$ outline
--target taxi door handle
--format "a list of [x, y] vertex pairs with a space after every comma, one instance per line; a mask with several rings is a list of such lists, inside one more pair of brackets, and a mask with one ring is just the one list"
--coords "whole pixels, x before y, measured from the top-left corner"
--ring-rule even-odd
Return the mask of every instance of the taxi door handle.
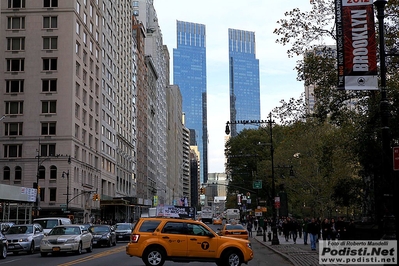
[[168, 236], [164, 236], [161, 238], [165, 239], [169, 239], [169, 237]]
[[194, 241], [198, 241], [197, 240], [196, 238], [190, 238], [190, 240]]

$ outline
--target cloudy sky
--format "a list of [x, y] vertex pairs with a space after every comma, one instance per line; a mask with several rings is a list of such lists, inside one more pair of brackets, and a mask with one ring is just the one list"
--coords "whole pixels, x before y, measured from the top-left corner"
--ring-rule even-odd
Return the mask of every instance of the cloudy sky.
[[[256, 57], [260, 62], [261, 119], [266, 121], [269, 111], [278, 106], [281, 99], [287, 100], [292, 97], [298, 98], [304, 90], [303, 83], [296, 81], [295, 62], [300, 58], [288, 58], [286, 52], [288, 48], [276, 43], [277, 35], [273, 34], [274, 29], [278, 26], [277, 21], [284, 17], [284, 13], [298, 7], [303, 11], [309, 11], [311, 7], [309, 0], [283, 0], [277, 1], [261, 0], [154, 0], [154, 4], [157, 14], [163, 37], [164, 44], [167, 45], [172, 60], [170, 67], [173, 72], [173, 50], [176, 46], [176, 20], [204, 24], [206, 28], [207, 78], [209, 155], [209, 173], [224, 173], [224, 149], [225, 125], [229, 118], [229, 85], [228, 62], [228, 28], [251, 31], [255, 31], [256, 51]], [[170, 81], [173, 83], [173, 73]]]

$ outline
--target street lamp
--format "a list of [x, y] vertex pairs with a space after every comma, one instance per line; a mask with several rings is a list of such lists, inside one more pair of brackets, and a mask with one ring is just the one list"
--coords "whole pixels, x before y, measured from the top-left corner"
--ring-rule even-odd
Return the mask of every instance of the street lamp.
[[255, 125], [263, 124], [267, 124], [269, 125], [270, 135], [270, 146], [271, 160], [272, 182], [272, 211], [273, 215], [271, 229], [272, 227], [273, 236], [272, 241], [272, 245], [280, 245], [277, 233], [277, 224], [276, 201], [276, 194], [275, 183], [274, 160], [274, 149], [273, 144], [272, 125], [274, 122], [272, 119], [272, 115], [273, 114], [269, 113], [269, 119], [267, 120], [248, 120], [230, 121], [232, 122], [227, 121], [226, 124], [225, 132], [228, 136], [230, 133], [230, 129], [229, 125], [240, 124], [257, 124]]
[[[67, 185], [66, 202], [66, 208], [65, 213], [69, 213], [69, 194], [70, 196], [69, 191], [69, 168], [66, 173], [64, 170], [62, 173], [62, 177], [63, 179], [66, 175], [67, 181]], [[70, 166], [71, 162], [71, 158], [69, 155], [68, 159], [68, 163]]]

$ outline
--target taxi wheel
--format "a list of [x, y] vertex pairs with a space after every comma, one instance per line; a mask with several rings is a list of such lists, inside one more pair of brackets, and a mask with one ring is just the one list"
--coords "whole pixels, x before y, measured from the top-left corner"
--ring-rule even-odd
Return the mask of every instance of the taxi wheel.
[[2, 248], [2, 252], [0, 254], [0, 259], [5, 259], [7, 256], [7, 248], [4, 243], [4, 246]]
[[158, 248], [148, 248], [144, 253], [144, 255], [142, 259], [146, 266], [161, 266], [164, 264], [165, 260], [165, 255], [164, 251]]
[[232, 250], [225, 253], [222, 260], [223, 264], [229, 266], [240, 266], [242, 262], [241, 263], [241, 258], [240, 254], [236, 251]]

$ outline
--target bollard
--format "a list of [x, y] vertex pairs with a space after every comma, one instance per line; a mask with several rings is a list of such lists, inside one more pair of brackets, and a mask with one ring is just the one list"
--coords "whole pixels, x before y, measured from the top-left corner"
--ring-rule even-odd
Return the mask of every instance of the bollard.
[[266, 233], [267, 232], [263, 231], [263, 242], [266, 242]]

